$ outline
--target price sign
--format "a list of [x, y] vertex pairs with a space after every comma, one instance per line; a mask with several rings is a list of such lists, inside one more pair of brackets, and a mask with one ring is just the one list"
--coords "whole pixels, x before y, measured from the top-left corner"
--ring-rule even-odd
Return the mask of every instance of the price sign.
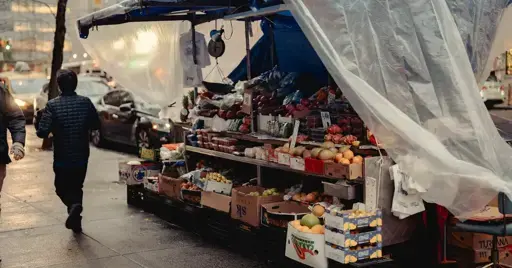
[[321, 112], [321, 117], [323, 128], [329, 128], [327, 127], [331, 126], [330, 113], [328, 112]]
[[290, 145], [290, 150], [294, 148], [295, 147], [297, 138], [300, 125], [300, 121], [299, 120], [295, 120], [294, 128]]
[[246, 89], [244, 90], [243, 99], [243, 103], [241, 109], [242, 112], [248, 115], [250, 115], [252, 110], [252, 95], [253, 97], [252, 90], [250, 89]]

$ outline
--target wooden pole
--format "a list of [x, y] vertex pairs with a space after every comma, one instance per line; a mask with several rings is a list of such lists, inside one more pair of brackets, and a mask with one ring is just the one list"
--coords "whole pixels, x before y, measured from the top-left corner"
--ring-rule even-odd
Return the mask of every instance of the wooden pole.
[[[51, 73], [50, 77], [48, 99], [50, 100], [58, 96], [59, 92], [56, 78], [57, 72], [61, 69], [63, 60], [63, 53], [66, 31], [65, 20], [67, 4], [67, 0], [58, 0], [57, 8], [56, 21], [56, 25], [54, 39], [54, 45], [52, 57]], [[43, 142], [42, 149], [51, 149], [52, 144], [51, 139], [44, 139]]]
[[[197, 59], [197, 54], [196, 35], [195, 23], [196, 23], [195, 17], [195, 13], [193, 13], [192, 16], [191, 24], [192, 36], [192, 43], [193, 57], [193, 61], [196, 66], [198, 64]], [[198, 87], [196, 86], [194, 86], [194, 98], [196, 101], [198, 94]]]

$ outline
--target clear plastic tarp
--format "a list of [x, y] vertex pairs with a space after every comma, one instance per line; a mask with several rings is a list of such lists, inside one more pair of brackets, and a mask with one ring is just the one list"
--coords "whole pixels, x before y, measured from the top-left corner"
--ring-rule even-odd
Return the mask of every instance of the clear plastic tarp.
[[323, 0], [320, 6], [316, 0], [285, 0], [293, 14], [325, 65], [356, 110], [386, 150], [405, 172], [428, 191], [422, 195], [424, 200], [442, 205], [458, 216], [483, 208], [500, 191], [512, 198], [512, 150], [499, 135], [480, 97], [475, 75], [482, 75], [487, 62], [495, 30], [506, 5], [507, 0], [492, 0], [484, 1], [462, 0]]
[[[183, 95], [193, 88], [184, 87], [183, 68], [181, 63], [180, 36], [192, 29], [189, 21], [172, 21], [168, 22], [144, 22], [105, 26], [99, 27], [98, 33], [90, 35], [88, 39], [80, 39], [85, 49], [99, 65], [121, 85], [146, 101], [164, 108], [176, 101], [176, 108], [166, 109], [165, 116], [174, 120], [179, 120], [179, 113], [182, 107], [181, 103]], [[226, 53], [218, 59], [218, 66], [214, 58], [210, 58], [211, 65], [202, 69], [202, 76], [205, 81], [214, 82], [222, 82], [225, 78], [240, 62], [246, 54], [245, 43], [245, 24], [241, 22], [220, 21], [207, 23], [196, 26], [196, 31], [203, 34], [207, 43], [210, 39], [210, 30], [224, 26], [225, 32], [223, 38], [226, 44]], [[254, 23], [251, 44], [255, 43], [263, 33], [258, 24]]]

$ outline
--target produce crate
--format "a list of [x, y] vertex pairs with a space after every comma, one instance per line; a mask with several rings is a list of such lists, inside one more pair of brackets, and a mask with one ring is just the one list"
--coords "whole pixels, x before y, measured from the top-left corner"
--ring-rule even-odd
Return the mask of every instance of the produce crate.
[[358, 232], [347, 232], [341, 231], [337, 229], [326, 226], [325, 231], [325, 241], [332, 244], [347, 248], [350, 247], [355, 247], [359, 245], [371, 243], [371, 244], [382, 243], [382, 230], [380, 227], [371, 229], [357, 233]]
[[352, 231], [357, 229], [371, 227], [369, 228], [382, 227], [382, 211], [380, 210], [370, 213], [366, 213], [363, 215], [357, 215], [352, 211], [349, 210], [336, 212], [331, 212], [330, 209], [327, 209], [325, 215], [325, 225], [343, 231]]
[[146, 191], [145, 196], [144, 212], [145, 211], [154, 214], [160, 217], [161, 217], [161, 213], [164, 205], [164, 199], [166, 198], [157, 193], [150, 191]]
[[320, 175], [324, 175], [324, 161], [307, 157], [309, 158], [305, 158], [305, 170], [306, 172]]
[[202, 224], [200, 234], [206, 239], [221, 243], [222, 245], [227, 246], [232, 242], [234, 229], [233, 228], [233, 222], [230, 217], [227, 213], [220, 212], [216, 210], [208, 208], [203, 208], [202, 211], [201, 220]]
[[233, 224], [234, 231], [231, 243], [231, 247], [243, 255], [252, 257], [263, 256], [263, 249], [266, 245], [265, 241], [260, 239], [260, 230], [257, 228], [243, 222], [236, 220], [232, 220]]
[[361, 164], [355, 164], [345, 165], [337, 163], [331, 162], [325, 162], [324, 167], [325, 168], [324, 173], [326, 175], [335, 178], [342, 178], [351, 180], [355, 179], [360, 178], [363, 176], [363, 165]]
[[136, 185], [127, 185], [127, 203], [130, 205], [140, 208], [144, 208], [145, 202], [146, 190], [145, 190], [143, 185], [142, 184], [138, 184]]
[[195, 233], [200, 233], [201, 226], [202, 222], [202, 217], [203, 209], [198, 206], [177, 200], [173, 200], [166, 198], [165, 205], [166, 203], [166, 209], [164, 219]]
[[350, 248], [345, 248], [326, 242], [325, 245], [325, 254], [327, 258], [331, 259], [340, 263], [345, 264], [354, 263], [362, 260], [373, 259], [377, 259], [382, 258], [382, 244], [370, 245], [362, 248], [358, 247]]
[[356, 199], [357, 195], [357, 185], [351, 184], [346, 183], [348, 182], [342, 181], [338, 181], [337, 183], [333, 183], [325, 182], [326, 181], [322, 182], [324, 187], [324, 193], [331, 196], [340, 198], [346, 200], [352, 200]]
[[160, 149], [156, 149], [140, 148], [139, 151], [139, 157], [144, 160], [149, 161], [158, 162], [160, 159]]

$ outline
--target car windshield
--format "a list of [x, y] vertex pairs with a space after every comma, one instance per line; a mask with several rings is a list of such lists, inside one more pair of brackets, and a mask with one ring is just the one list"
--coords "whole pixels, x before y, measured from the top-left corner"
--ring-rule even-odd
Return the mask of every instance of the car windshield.
[[40, 78], [36, 79], [32, 79], [28, 78], [26, 79], [15, 79], [11, 80], [11, 86], [14, 94], [27, 94], [38, 93], [42, 88], [48, 81], [47, 79]]
[[154, 116], [158, 116], [159, 113], [161, 109], [159, 105], [153, 104], [151, 104], [139, 96], [137, 96], [132, 93], [134, 96], [137, 108], [143, 112], [145, 112], [153, 115]]
[[76, 92], [77, 94], [88, 97], [95, 96], [101, 96], [106, 94], [110, 89], [107, 85], [101, 82], [97, 81], [79, 81], [78, 84]]

